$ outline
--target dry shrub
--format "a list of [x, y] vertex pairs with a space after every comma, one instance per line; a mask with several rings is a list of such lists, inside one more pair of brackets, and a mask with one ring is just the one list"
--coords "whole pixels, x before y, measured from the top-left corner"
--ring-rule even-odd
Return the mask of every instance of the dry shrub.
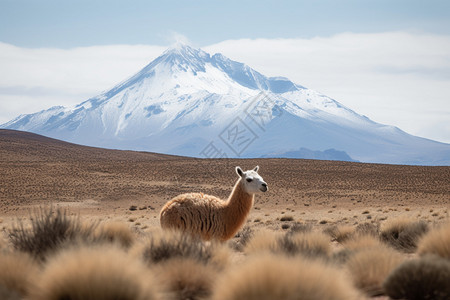
[[338, 251], [333, 253], [331, 257], [331, 262], [337, 265], [342, 265], [346, 263], [355, 252], [355, 251], [348, 249], [342, 249]]
[[120, 222], [108, 222], [100, 225], [97, 229], [95, 233], [95, 239], [101, 241], [105, 241], [118, 244], [125, 248], [130, 248], [134, 241], [134, 235], [130, 228], [126, 223]]
[[329, 257], [331, 251], [331, 247], [329, 237], [322, 233], [308, 232], [306, 233], [286, 234], [278, 239], [276, 248], [273, 249], [274, 253], [282, 253], [288, 255], [301, 255], [313, 258], [320, 257], [325, 258]]
[[206, 264], [212, 264], [219, 268], [219, 269], [225, 267], [228, 262], [230, 252], [223, 246], [216, 243], [207, 243], [200, 239], [191, 235], [183, 233], [179, 231], [165, 231], [162, 235], [154, 234], [147, 246], [144, 247], [142, 255], [145, 261], [150, 264], [158, 264], [172, 259], [187, 258]]
[[402, 256], [391, 249], [381, 247], [383, 248], [377, 248], [361, 250], [350, 257], [346, 265], [353, 282], [356, 287], [370, 296], [375, 296], [383, 294], [382, 284], [391, 271], [399, 265], [403, 260]]
[[360, 299], [357, 293], [349, 281], [344, 278], [344, 273], [324, 264], [314, 261], [310, 261], [298, 258], [291, 258], [265, 253], [259, 255], [255, 255], [251, 257], [244, 263], [229, 270], [222, 276], [217, 281], [213, 294], [212, 300], [262, 300], [285, 299], [330, 300], [343, 300]]
[[164, 299], [170, 300], [197, 299], [209, 299], [212, 293], [214, 281], [217, 276], [217, 271], [213, 266], [204, 264], [189, 258], [186, 259], [178, 258], [176, 259], [172, 259], [156, 266], [154, 269], [157, 279], [163, 291]]
[[430, 254], [434, 254], [444, 258], [450, 259], [450, 223], [447, 223], [439, 228], [432, 230], [425, 235], [419, 242], [418, 249], [418, 253], [421, 255]]
[[428, 230], [428, 225], [423, 221], [412, 221], [407, 218], [397, 218], [399, 219], [390, 220], [383, 224], [380, 235], [383, 240], [396, 249], [409, 253], [411, 253], [415, 251], [417, 247], [417, 244], [422, 235], [424, 235]]
[[385, 248], [387, 246], [384, 246], [378, 238], [371, 235], [356, 235], [351, 238], [343, 242], [343, 246], [347, 249], [352, 250], [359, 250], [363, 249], [381, 247]]
[[341, 243], [348, 239], [354, 234], [355, 230], [353, 226], [345, 225], [341, 225], [339, 226], [335, 225], [327, 228], [323, 231], [324, 233], [329, 235], [332, 239], [333, 240], [338, 242]]
[[64, 244], [81, 240], [90, 240], [95, 227], [94, 223], [88, 227], [83, 225], [78, 218], [74, 218], [67, 216], [66, 210], [57, 209], [55, 212], [52, 208], [46, 209], [41, 208], [31, 216], [31, 228], [26, 228], [21, 222], [10, 231], [9, 236], [14, 248], [17, 250], [29, 253], [39, 259], [44, 260], [49, 253], [58, 249]]
[[269, 230], [259, 230], [249, 242], [245, 250], [246, 253], [253, 253], [268, 252], [290, 256], [301, 255], [313, 258], [322, 257], [320, 258], [328, 257], [331, 252], [329, 237], [321, 233], [305, 232], [280, 234]]
[[361, 223], [363, 224], [358, 224], [355, 229], [355, 235], [368, 235], [372, 236], [377, 237], [379, 236], [379, 232], [380, 228], [379, 223], [374, 224], [370, 223]]
[[287, 233], [288, 234], [302, 233], [311, 232], [312, 230], [312, 225], [308, 224], [305, 224], [297, 222], [292, 225]]
[[395, 299], [422, 300], [422, 299], [445, 300], [450, 299], [450, 261], [436, 256], [427, 256], [417, 259], [406, 261], [395, 269], [387, 278], [383, 285], [385, 291], [390, 298]]
[[229, 242], [232, 249], [239, 251], [243, 251], [245, 247], [254, 234], [253, 230], [249, 226], [245, 226], [245, 227], [235, 235], [236, 239], [233, 240]]
[[63, 299], [80, 300], [107, 300], [111, 299], [132, 300], [141, 300], [157, 299], [157, 293], [153, 290], [155, 286], [153, 277], [140, 261], [128, 255], [117, 247], [102, 245], [104, 246], [76, 247], [63, 250], [49, 259], [34, 291], [32, 299], [37, 300], [59, 300]]
[[39, 267], [36, 261], [26, 253], [16, 252], [14, 253], [0, 253], [0, 284], [3, 288], [3, 293], [12, 295], [16, 294], [23, 297], [27, 296], [34, 285], [35, 280], [39, 274]]

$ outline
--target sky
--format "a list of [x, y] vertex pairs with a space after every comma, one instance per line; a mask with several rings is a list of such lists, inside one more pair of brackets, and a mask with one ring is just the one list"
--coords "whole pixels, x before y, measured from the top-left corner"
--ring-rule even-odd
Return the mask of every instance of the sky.
[[243, 62], [267, 76], [284, 76], [301, 85], [318, 91], [377, 122], [397, 126], [409, 133], [443, 142], [450, 143], [450, 29], [450, 1], [383, 0], [245, 1], [198, 1], [168, 1], [32, 0], [0, 0], [0, 125], [23, 113], [31, 113], [57, 105], [67, 106], [77, 104], [110, 88], [138, 71], [176, 41], [184, 41], [212, 53], [220, 52], [232, 59]]

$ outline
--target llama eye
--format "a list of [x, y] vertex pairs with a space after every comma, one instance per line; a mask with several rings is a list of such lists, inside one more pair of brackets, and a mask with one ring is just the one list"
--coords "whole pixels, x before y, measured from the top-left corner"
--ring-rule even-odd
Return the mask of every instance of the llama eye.
[[247, 178], [246, 181], [248, 182], [252, 182], [254, 180], [250, 178]]

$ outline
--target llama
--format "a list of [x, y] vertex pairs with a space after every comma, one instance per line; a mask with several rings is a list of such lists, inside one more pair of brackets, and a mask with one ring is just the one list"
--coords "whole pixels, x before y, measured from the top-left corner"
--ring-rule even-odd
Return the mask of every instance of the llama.
[[164, 205], [160, 213], [160, 221], [162, 229], [178, 229], [206, 240], [216, 239], [215, 240], [225, 241], [233, 237], [246, 220], [254, 201], [254, 194], [258, 192], [266, 192], [268, 188], [267, 184], [258, 173], [259, 166], [256, 166], [253, 170], [243, 171], [240, 167], [236, 167], [236, 172], [240, 177], [236, 183], [228, 199], [224, 201], [214, 196], [208, 195], [201, 193], [190, 193], [182, 194], [174, 198]]

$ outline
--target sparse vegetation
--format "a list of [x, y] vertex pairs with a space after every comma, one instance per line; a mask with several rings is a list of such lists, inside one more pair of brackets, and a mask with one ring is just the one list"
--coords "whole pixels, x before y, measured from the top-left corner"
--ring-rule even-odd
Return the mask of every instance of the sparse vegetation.
[[409, 260], [398, 266], [387, 278], [383, 285], [384, 289], [389, 297], [393, 299], [422, 300], [422, 299], [445, 300], [450, 299], [450, 261], [436, 256], [426, 256], [419, 259]]

